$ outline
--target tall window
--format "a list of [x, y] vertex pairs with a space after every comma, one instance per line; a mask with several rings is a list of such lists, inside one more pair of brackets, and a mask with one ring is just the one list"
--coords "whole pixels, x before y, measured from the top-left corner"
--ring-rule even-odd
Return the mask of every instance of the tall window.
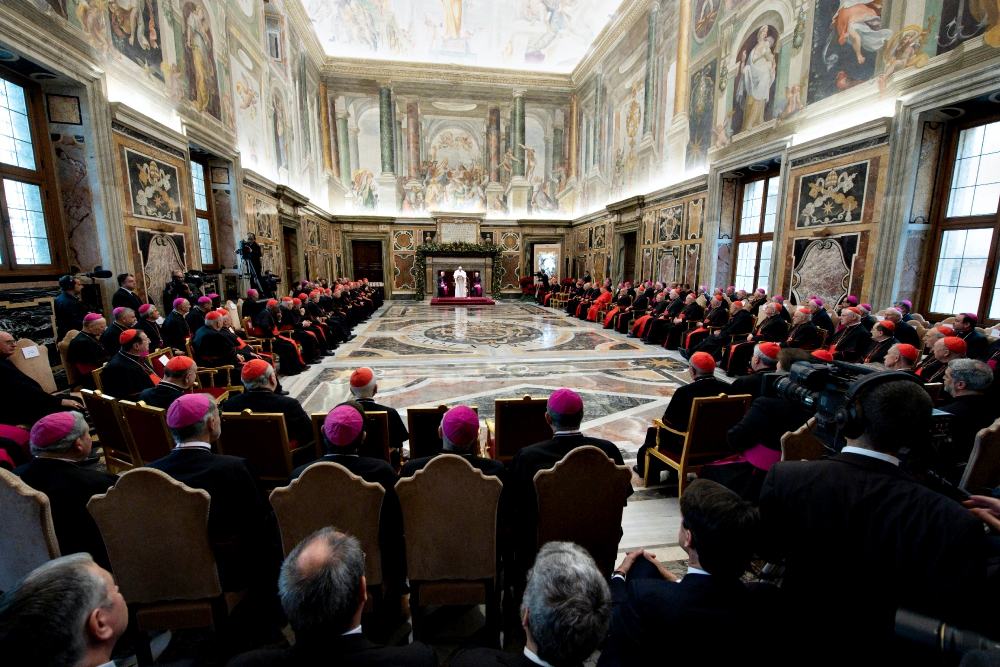
[[197, 220], [200, 254], [203, 268], [217, 268], [213, 250], [212, 233], [212, 222], [213, 218], [207, 182], [205, 165], [196, 161], [191, 161], [191, 168]]
[[283, 69], [284, 60], [283, 55], [282, 24], [282, 19], [273, 3], [265, 0], [264, 5], [264, 13], [266, 33], [266, 41], [268, 52], [274, 63]]
[[974, 313], [981, 319], [1000, 320], [1000, 286], [997, 282], [998, 208], [1000, 201], [1000, 121], [983, 123], [982, 118], [966, 122], [954, 128], [941, 176], [934, 242], [934, 250], [928, 310], [935, 315], [949, 315], [966, 312]]
[[40, 114], [41, 93], [33, 84], [0, 69], [0, 177], [2, 184], [0, 191], [0, 221], [2, 228], [0, 239], [0, 271], [25, 273], [54, 272], [59, 268], [59, 254], [50, 241], [60, 236], [52, 231], [59, 222], [51, 201], [56, 191], [45, 161], [50, 149]]
[[737, 251], [733, 283], [737, 288], [751, 292], [758, 288], [768, 289], [768, 278], [771, 266], [773, 245], [773, 236], [777, 213], [779, 184], [779, 175], [772, 175], [741, 183], [742, 193], [738, 229], [735, 241]]

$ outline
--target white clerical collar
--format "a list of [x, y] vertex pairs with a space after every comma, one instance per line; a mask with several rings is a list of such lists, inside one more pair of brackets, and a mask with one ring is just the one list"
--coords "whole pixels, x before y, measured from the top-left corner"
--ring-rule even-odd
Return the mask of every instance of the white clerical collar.
[[175, 449], [203, 449], [211, 451], [211, 447], [210, 443], [203, 442], [197, 441], [190, 441], [192, 442], [179, 443], [175, 445]]
[[884, 461], [896, 466], [900, 466], [900, 461], [898, 458], [888, 454], [868, 449], [851, 446], [846, 446], [840, 451], [843, 453], [855, 454], [869, 457]]
[[554, 433], [554, 436], [566, 436], [581, 435], [581, 430], [559, 430]]
[[539, 656], [530, 650], [525, 646], [523, 653], [530, 661], [543, 667], [552, 667], [552, 665], [539, 657]]
[[359, 625], [359, 626], [342, 634], [341, 636], [347, 636], [351, 635], [362, 634], [362, 628], [360, 624]]
[[710, 576], [710, 573], [702, 569], [690, 566], [688, 566], [687, 570], [687, 574], [694, 574]]

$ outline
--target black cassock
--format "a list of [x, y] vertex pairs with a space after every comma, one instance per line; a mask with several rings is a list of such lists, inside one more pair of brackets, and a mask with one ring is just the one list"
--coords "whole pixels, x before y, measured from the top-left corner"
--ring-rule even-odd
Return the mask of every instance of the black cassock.
[[101, 380], [103, 387], [103, 393], [119, 399], [135, 400], [139, 393], [148, 388], [155, 386], [156, 382], [152, 379], [155, 375], [152, 369], [144, 359], [119, 351], [107, 364], [101, 374]]
[[161, 329], [162, 338], [164, 343], [170, 347], [175, 349], [184, 350], [187, 337], [191, 334], [191, 330], [182, 314], [175, 310], [169, 313]]
[[30, 424], [46, 415], [71, 409], [61, 405], [62, 397], [49, 394], [32, 378], [23, 373], [8, 359], [1, 359], [0, 364], [0, 423], [11, 425]]
[[191, 332], [194, 333], [198, 331], [205, 323], [205, 313], [199, 308], [192, 308], [185, 317], [186, 322]]
[[163, 338], [160, 326], [157, 322], [141, 317], [137, 322], [134, 328], [138, 329], [145, 332], [150, 341], [149, 348], [150, 352], [159, 349], [163, 346]]
[[763, 320], [755, 327], [751, 341], [735, 343], [726, 348], [724, 355], [728, 357], [728, 361], [724, 360], [728, 375], [733, 376], [744, 375], [748, 373], [748, 366], [757, 344], [764, 341], [779, 343], [786, 340], [788, 331], [787, 325], [781, 316], [776, 314]]
[[279, 369], [283, 375], [294, 375], [299, 373], [304, 369], [304, 364], [299, 356], [296, 346], [290, 339], [278, 335], [278, 323], [269, 311], [265, 309], [259, 313], [254, 323], [260, 337], [271, 340], [272, 350], [280, 356]]
[[85, 332], [81, 332], [71, 340], [67, 352], [67, 363], [75, 364], [80, 376], [80, 380], [83, 387], [94, 390], [96, 386], [91, 371], [100, 367], [110, 359], [109, 353], [97, 338]]
[[234, 385], [240, 382], [240, 362], [236, 355], [236, 348], [223, 334], [208, 326], [204, 326], [196, 332], [192, 342], [192, 346], [197, 364], [201, 367], [215, 368], [228, 365], [233, 366], [227, 384]]
[[121, 346], [119, 341], [121, 334], [128, 329], [120, 325], [116, 322], [112, 322], [107, 328], [101, 336], [100, 342], [110, 357], [117, 353]]

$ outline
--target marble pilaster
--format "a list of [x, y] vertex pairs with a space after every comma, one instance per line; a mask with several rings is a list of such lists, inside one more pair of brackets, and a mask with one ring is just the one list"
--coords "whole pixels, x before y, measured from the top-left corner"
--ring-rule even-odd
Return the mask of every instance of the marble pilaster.
[[407, 113], [407, 131], [406, 136], [409, 161], [407, 174], [410, 181], [414, 181], [419, 177], [420, 159], [419, 107], [417, 102], [409, 102], [406, 107]]
[[[654, 2], [649, 12], [645, 80], [643, 127], [643, 135], [652, 134], [655, 103], [656, 73], [656, 46], [659, 5]], [[683, 27], [679, 32], [686, 33], [689, 22], [684, 22], [683, 18], [679, 25]]]
[[381, 164], [383, 174], [395, 175], [394, 121], [392, 91], [388, 84], [379, 83], [380, 138]]
[[488, 160], [489, 179], [490, 183], [500, 183], [500, 155], [501, 151], [500, 142], [500, 112], [499, 107], [494, 106], [490, 106], [489, 111], [487, 126]]
[[338, 145], [339, 171], [341, 181], [345, 186], [350, 187], [352, 178], [351, 160], [350, 151], [348, 147], [349, 142], [348, 114], [345, 112], [338, 112], [336, 116], [338, 144], [344, 144]]

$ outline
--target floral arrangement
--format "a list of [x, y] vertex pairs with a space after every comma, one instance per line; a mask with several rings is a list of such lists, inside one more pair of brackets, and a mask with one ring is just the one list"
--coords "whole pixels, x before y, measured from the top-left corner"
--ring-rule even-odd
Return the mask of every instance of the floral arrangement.
[[530, 295], [534, 296], [536, 292], [536, 289], [533, 277], [524, 277], [519, 280], [521, 291], [523, 295]]
[[448, 253], [478, 255], [492, 255], [493, 261], [491, 292], [491, 298], [500, 299], [502, 271], [502, 252], [500, 247], [491, 244], [451, 243], [432, 243], [419, 244], [415, 252], [415, 272], [416, 282], [414, 295], [416, 300], [423, 300], [426, 290], [426, 254], [431, 253]]

